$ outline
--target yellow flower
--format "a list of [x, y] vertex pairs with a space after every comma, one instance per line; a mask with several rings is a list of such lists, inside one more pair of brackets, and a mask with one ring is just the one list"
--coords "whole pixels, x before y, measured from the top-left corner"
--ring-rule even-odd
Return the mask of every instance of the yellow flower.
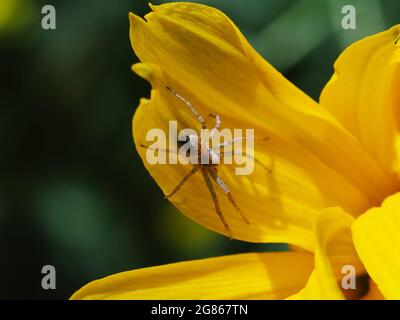
[[[190, 168], [186, 165], [150, 165], [146, 160], [146, 150], [139, 145], [146, 144], [146, 133], [153, 128], [160, 128], [168, 132], [168, 120], [176, 120], [184, 128], [200, 128], [192, 114], [166, 88], [171, 87], [193, 104], [201, 115], [219, 114], [224, 128], [254, 128], [257, 136], [270, 138], [255, 144], [255, 155], [271, 169], [271, 174], [256, 165], [253, 175], [239, 177], [227, 166], [219, 166], [219, 173], [229, 186], [238, 204], [250, 223], [246, 224], [226, 199], [221, 196], [221, 208], [235, 238], [251, 242], [286, 242], [302, 249], [281, 253], [244, 254], [180, 263], [125, 272], [92, 282], [73, 295], [73, 299], [243, 299], [297, 298], [312, 299], [375, 298], [400, 298], [400, 202], [399, 121], [398, 107], [400, 103], [400, 26], [364, 39], [347, 48], [336, 62], [334, 75], [323, 91], [319, 105], [288, 81], [252, 48], [234, 24], [221, 11], [202, 5], [187, 3], [172, 3], [151, 7], [153, 11], [143, 19], [130, 13], [132, 47], [142, 63], [133, 66], [133, 70], [152, 84], [151, 99], [142, 99], [133, 119], [133, 134], [136, 146], [145, 166], [165, 194], [169, 194]], [[228, 235], [218, 216], [201, 175], [194, 175], [170, 200], [187, 216], [210, 229]], [[357, 289], [341, 290], [343, 266], [354, 266], [357, 276]]]

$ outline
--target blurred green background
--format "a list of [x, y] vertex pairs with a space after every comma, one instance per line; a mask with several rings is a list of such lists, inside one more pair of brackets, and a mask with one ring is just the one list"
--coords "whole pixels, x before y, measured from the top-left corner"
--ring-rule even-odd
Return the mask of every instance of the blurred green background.
[[[251, 244], [230, 240], [209, 231], [186, 218], [164, 199], [158, 187], [145, 170], [133, 146], [131, 135], [131, 119], [140, 97], [149, 95], [150, 85], [130, 72], [130, 67], [137, 59], [131, 49], [128, 34], [128, 11], [144, 16], [149, 10], [146, 1], [132, 0], [109, 1], [105, 0], [36, 1], [30, 0], [0, 0], [0, 53], [1, 75], [0, 98], [0, 298], [49, 299], [65, 299], [87, 282], [117, 272], [178, 261], [233, 253], [285, 249], [285, 245]], [[228, 14], [262, 55], [297, 85], [316, 99], [332, 72], [334, 60], [348, 44], [369, 34], [381, 31], [399, 22], [400, 2], [396, 0], [267, 0], [209, 0], [200, 2], [218, 7]], [[357, 8], [357, 30], [342, 30], [341, 25], [341, 7], [350, 3]], [[45, 31], [41, 27], [41, 7], [46, 4], [55, 5], [57, 12], [57, 29]], [[57, 290], [41, 289], [41, 267], [47, 264], [54, 265], [57, 272]]]

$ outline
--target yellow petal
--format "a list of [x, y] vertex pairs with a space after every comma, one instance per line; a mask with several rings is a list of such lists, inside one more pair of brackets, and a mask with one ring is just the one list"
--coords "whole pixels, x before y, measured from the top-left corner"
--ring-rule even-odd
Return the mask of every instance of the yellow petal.
[[370, 276], [377, 285], [380, 291], [388, 299], [400, 299], [400, 198], [400, 194], [398, 193], [387, 198], [383, 203], [381, 207], [371, 209], [357, 219], [352, 228], [353, 240], [358, 254]]
[[376, 284], [372, 281], [370, 281], [369, 286], [369, 290], [367, 294], [361, 299], [364, 300], [385, 300], [384, 296], [382, 294], [379, 290]]
[[[188, 3], [171, 3], [151, 8], [155, 11], [145, 16], [146, 21], [132, 14], [130, 34], [133, 49], [143, 63], [133, 67], [134, 71], [151, 82], [153, 88], [150, 100], [143, 99], [133, 118], [133, 134], [136, 146], [144, 164], [165, 194], [170, 193], [184, 176], [191, 170], [190, 166], [174, 165], [150, 165], [146, 159], [146, 150], [139, 145], [149, 145], [145, 135], [151, 128], [160, 128], [168, 132], [168, 120], [177, 120], [180, 128], [200, 128], [199, 124], [186, 106], [165, 88], [170, 87], [191, 102], [206, 120], [209, 127], [214, 126], [214, 120], [208, 114], [220, 114], [223, 128], [254, 129], [257, 137], [268, 137], [269, 141], [255, 141], [255, 155], [271, 169], [272, 174], [256, 164], [254, 173], [249, 176], [236, 176], [231, 168], [221, 165], [219, 171], [222, 178], [230, 188], [236, 201], [251, 224], [247, 225], [225, 198], [223, 193], [218, 190], [222, 210], [235, 238], [255, 242], [287, 242], [312, 250], [314, 246], [312, 228], [319, 211], [324, 207], [341, 206], [353, 215], [358, 215], [393, 189], [392, 179], [346, 130], [342, 128], [329, 114], [289, 82], [254, 51], [231, 21], [220, 11], [206, 6]], [[183, 213], [210, 229], [225, 234], [226, 230], [215, 212], [212, 200], [200, 173], [189, 180], [186, 184], [171, 200]]]
[[307, 253], [289, 252], [279, 253], [242, 254], [199, 260], [177, 263], [161, 266], [135, 270], [117, 274], [89, 283], [74, 294], [70, 299], [185, 299], [281, 299], [295, 292], [304, 285], [307, 278], [312, 269], [312, 255]]
[[323, 91], [320, 100], [321, 105], [331, 113], [371, 151], [381, 164], [400, 173], [399, 159], [395, 151], [395, 144], [398, 133], [399, 120], [400, 86], [400, 44], [399, 40], [400, 34], [400, 24], [386, 31], [366, 38], [353, 44], [342, 53], [335, 64], [335, 73]]
[[[331, 208], [323, 211], [318, 218], [316, 227], [317, 245], [315, 252], [315, 268], [310, 277], [305, 288], [298, 293], [290, 297], [290, 299], [327, 299], [331, 300], [344, 299], [344, 296], [339, 286], [345, 274], [343, 267], [350, 266], [354, 267], [357, 276], [365, 275], [365, 270], [356, 253], [352, 241], [350, 227], [355, 219], [339, 208]], [[357, 297], [364, 292], [357, 292], [357, 281], [356, 283], [356, 289], [348, 289], [347, 295]]]

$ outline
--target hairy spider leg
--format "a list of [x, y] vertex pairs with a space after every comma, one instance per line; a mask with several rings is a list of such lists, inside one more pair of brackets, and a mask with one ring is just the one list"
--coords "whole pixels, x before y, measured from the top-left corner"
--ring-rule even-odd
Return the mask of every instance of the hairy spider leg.
[[[233, 156], [241, 154], [243, 156], [252, 160], [257, 164], [259, 165], [271, 174], [272, 174], [272, 170], [269, 168], [261, 161], [257, 158], [245, 152], [239, 151], [235, 151], [233, 154]], [[232, 153], [231, 152], [230, 155], [231, 157], [232, 155]], [[222, 155], [225, 156], [225, 153]]]
[[175, 150], [165, 149], [153, 148], [142, 144], [139, 146], [149, 150], [154, 151], [160, 151], [170, 153], [171, 153]]
[[231, 152], [227, 151], [228, 152], [218, 153], [217, 153], [220, 158], [221, 156], [222, 160], [221, 158], [222, 162], [224, 157], [232, 157], [232, 156], [241, 154], [243, 156], [252, 160], [257, 164], [260, 165], [260, 166], [271, 174], [272, 174], [272, 170], [267, 167], [262, 161], [255, 157], [254, 157], [247, 153], [246, 152], [238, 151]]
[[221, 210], [218, 198], [215, 190], [206, 168], [206, 167], [202, 166], [201, 169], [205, 182], [213, 200], [215, 209], [230, 238], [233, 239], [233, 235], [231, 230], [227, 222], [226, 221], [224, 216]]
[[202, 128], [203, 129], [207, 129], [206, 124], [203, 118], [197, 111], [189, 101], [175, 91], [169, 87], [167, 85], [166, 89], [170, 92], [187, 105], [194, 115], [199, 123], [201, 124]]
[[243, 213], [239, 207], [236, 203], [229, 188], [224, 182], [217, 174], [217, 170], [214, 166], [214, 168], [208, 168], [208, 172], [210, 175], [214, 180], [227, 196], [227, 197], [229, 201], [236, 210], [247, 224], [250, 224], [248, 220]]
[[215, 127], [211, 130], [210, 134], [210, 138], [212, 139], [217, 131], [220, 129], [221, 124], [221, 120], [218, 114], [217, 116], [216, 114], [215, 119]]
[[[257, 164], [261, 166], [263, 168], [269, 173], [272, 174], [272, 170], [270, 169], [262, 162], [257, 158], [245, 152], [241, 152], [242, 156], [246, 157], [252, 160]], [[239, 154], [239, 151], [237, 151], [233, 153], [235, 154]]]
[[176, 192], [180, 190], [180, 189], [188, 179], [198, 171], [198, 167], [196, 166], [194, 166], [191, 170], [191, 171], [186, 174], [179, 183], [173, 190], [170, 194], [166, 195], [165, 198], [167, 199], [173, 196]]
[[[237, 142], [248, 140], [250, 140], [254, 138], [237, 137], [235, 138], [231, 139], [233, 140], [226, 141], [218, 145], [216, 148], [225, 147], [231, 146], [232, 145]], [[254, 137], [255, 140], [261, 140], [265, 141], [270, 139], [267, 137]]]
[[179, 157], [178, 151], [172, 150], [171, 150], [167, 148], [166, 149], [154, 148], [141, 144], [140, 147], [153, 151], [164, 152], [170, 155], [171, 154], [175, 155], [175, 156]]

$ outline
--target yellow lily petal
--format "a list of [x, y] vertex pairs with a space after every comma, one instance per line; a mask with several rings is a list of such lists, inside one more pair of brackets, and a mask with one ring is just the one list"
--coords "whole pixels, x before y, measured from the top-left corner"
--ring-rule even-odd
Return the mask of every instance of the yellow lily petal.
[[[393, 190], [394, 181], [347, 131], [323, 109], [289, 82], [253, 50], [232, 22], [221, 11], [202, 5], [187, 3], [171, 3], [159, 6], [152, 6], [153, 12], [145, 16], [146, 21], [130, 13], [130, 35], [133, 49], [143, 63], [133, 67], [134, 71], [151, 82], [153, 88], [150, 100], [143, 99], [133, 118], [133, 135], [137, 149], [146, 167], [166, 195], [170, 193], [189, 170], [191, 166], [171, 165], [150, 165], [146, 160], [146, 150], [140, 145], [148, 145], [145, 139], [147, 132], [153, 128], [160, 128], [168, 132], [168, 120], [177, 120], [181, 128], [200, 128], [198, 124], [186, 106], [165, 88], [170, 87], [190, 101], [207, 121], [209, 127], [214, 126], [214, 119], [206, 118], [208, 114], [220, 114], [223, 128], [237, 129], [254, 128], [257, 137], [269, 137], [269, 141], [255, 141], [255, 155], [271, 169], [272, 174], [256, 164], [254, 173], [249, 176], [236, 176], [231, 168], [220, 166], [220, 175], [230, 188], [236, 201], [251, 224], [245, 223], [218, 189], [222, 211], [232, 231], [234, 238], [254, 242], [287, 242], [312, 250], [314, 246], [312, 229], [319, 211], [326, 207], [339, 206], [356, 216]], [[215, 212], [213, 203], [201, 175], [197, 174], [170, 200], [186, 215], [210, 229], [225, 234], [226, 230]]]
[[[315, 269], [312, 273], [305, 287], [298, 293], [290, 297], [290, 299], [318, 299], [331, 300], [344, 299], [344, 296], [339, 286], [343, 277], [342, 268], [345, 266], [350, 265], [355, 268], [357, 276], [363, 275], [365, 270], [355, 251], [352, 241], [350, 228], [354, 220], [354, 218], [339, 208], [331, 208], [323, 210], [318, 218], [316, 227], [317, 243], [315, 254]], [[357, 296], [357, 288], [347, 294], [350, 296]], [[350, 292], [354, 289], [348, 289]]]
[[370, 276], [377, 285], [382, 294], [388, 299], [400, 299], [400, 217], [399, 213], [400, 209], [400, 192], [387, 198], [379, 208], [374, 208], [369, 210], [358, 218], [352, 227], [353, 240], [358, 254]]
[[366, 38], [353, 44], [342, 53], [335, 64], [335, 73], [323, 91], [320, 100], [321, 105], [332, 114], [370, 150], [381, 163], [388, 168], [395, 169], [400, 173], [399, 159], [395, 152], [395, 145], [398, 134], [399, 116], [398, 107], [400, 103], [400, 40], [400, 24], [386, 31]]
[[379, 290], [376, 284], [372, 281], [370, 281], [369, 286], [369, 290], [367, 294], [361, 299], [364, 300], [385, 300], [384, 296], [382, 294]]
[[281, 299], [295, 292], [304, 285], [313, 265], [311, 253], [282, 252], [280, 253], [243, 254], [177, 263], [161, 266], [141, 269], [117, 274], [89, 283], [74, 294], [70, 299], [186, 299]]

